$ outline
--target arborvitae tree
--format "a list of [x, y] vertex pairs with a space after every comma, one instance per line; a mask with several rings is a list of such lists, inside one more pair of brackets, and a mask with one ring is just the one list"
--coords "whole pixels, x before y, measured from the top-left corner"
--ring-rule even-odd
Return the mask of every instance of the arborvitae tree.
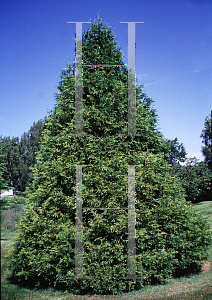
[[[128, 73], [125, 67], [89, 67], [83, 66], [83, 132], [93, 136], [75, 136], [75, 86], [74, 69], [70, 68], [62, 72], [56, 106], [45, 122], [44, 137], [33, 173], [33, 180], [29, 187], [25, 216], [19, 225], [17, 238], [10, 256], [11, 262], [12, 278], [23, 285], [36, 286], [52, 286], [78, 293], [117, 293], [129, 291], [151, 282], [163, 282], [170, 276], [199, 269], [206, 256], [207, 246], [210, 242], [208, 226], [205, 219], [194, 213], [191, 205], [186, 202], [179, 181], [169, 175], [169, 166], [164, 157], [166, 144], [156, 126], [157, 120], [155, 112], [151, 106], [152, 102], [142, 91], [141, 87], [137, 87], [136, 102], [136, 127], [138, 136], [124, 136], [119, 134], [127, 133], [127, 107]], [[123, 65], [122, 54], [116, 43], [110, 28], [101, 21], [83, 33], [83, 65], [107, 64]], [[136, 198], [136, 276], [141, 279], [119, 279], [127, 276], [127, 263], [128, 215], [127, 211], [128, 203], [128, 165], [140, 165], [135, 168]], [[75, 278], [75, 246], [76, 188], [76, 165], [83, 165], [83, 207], [91, 208], [83, 211], [83, 276], [88, 278]]]

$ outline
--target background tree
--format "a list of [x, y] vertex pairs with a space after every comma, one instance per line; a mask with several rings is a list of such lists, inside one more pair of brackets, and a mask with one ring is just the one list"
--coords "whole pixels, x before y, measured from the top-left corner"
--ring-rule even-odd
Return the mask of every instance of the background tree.
[[36, 155], [38, 154], [42, 137], [43, 131], [43, 127], [46, 119], [42, 119], [38, 121], [33, 123], [28, 132], [23, 134], [20, 141], [19, 145], [20, 161], [20, 167], [21, 177], [19, 182], [18, 189], [22, 191], [25, 191], [27, 185], [30, 181], [32, 175], [31, 168], [37, 161], [36, 159]]
[[176, 137], [174, 140], [166, 139], [168, 146], [168, 151], [167, 155], [168, 155], [167, 159], [168, 163], [172, 165], [172, 167], [175, 163], [184, 162], [186, 155], [187, 154], [184, 146], [181, 142], [181, 145]]
[[204, 128], [200, 137], [204, 138], [202, 142], [205, 144], [202, 148], [202, 152], [205, 158], [205, 161], [208, 165], [211, 170], [212, 170], [212, 124], [211, 126], [212, 118], [212, 111], [211, 114], [210, 114], [206, 117], [204, 125]]
[[212, 186], [211, 182], [212, 180], [212, 173], [205, 162], [200, 162], [195, 158], [188, 158], [184, 160], [184, 165], [180, 165], [179, 163], [174, 163], [173, 167], [170, 169], [170, 173], [178, 177], [182, 186], [185, 190], [186, 194], [186, 200], [195, 203], [205, 200], [212, 200], [211, 188]]
[[16, 195], [16, 191], [20, 191], [24, 192], [32, 174], [30, 168], [32, 166], [36, 163], [36, 156], [39, 151], [42, 136], [43, 128], [45, 120], [39, 120], [38, 122], [34, 122], [29, 131], [21, 136], [20, 143], [18, 137], [15, 138], [5, 137], [3, 139], [1, 135], [0, 140], [0, 144], [1, 150], [4, 155], [3, 162], [5, 166], [4, 170], [2, 172], [2, 176], [6, 184], [10, 187], [12, 186], [14, 188], [14, 192]]
[[211, 190], [211, 186], [212, 174], [207, 164], [203, 162], [198, 162], [197, 158], [186, 158], [186, 152], [185, 148], [183, 144], [178, 142], [177, 137], [173, 140], [166, 140], [168, 145], [167, 149], [167, 153], [165, 156], [169, 164], [171, 164], [172, 168], [170, 168], [170, 174], [177, 176], [179, 179], [181, 184], [185, 190], [186, 194], [186, 200], [195, 203], [208, 199], [208, 200], [212, 200]]
[[10, 188], [8, 184], [6, 183], [4, 178], [3, 177], [4, 172], [5, 174], [6, 168], [6, 163], [4, 163], [4, 156], [6, 155], [2, 154], [2, 150], [0, 147], [0, 193], [2, 189], [3, 190], [6, 190]]
[[9, 187], [13, 187], [14, 189], [14, 194], [16, 194], [17, 187], [21, 177], [20, 162], [20, 155], [18, 145], [20, 140], [16, 137], [11, 138], [9, 137], [4, 137], [3, 139], [1, 135], [0, 139], [0, 143], [2, 152], [4, 156], [4, 163], [7, 167], [4, 169], [2, 177], [3, 177], [5, 182]]
[[[169, 175], [169, 166], [164, 157], [167, 145], [157, 129], [157, 121], [155, 112], [151, 106], [151, 101], [142, 91], [142, 87], [137, 87], [136, 102], [136, 124], [138, 136], [122, 136], [127, 133], [128, 73], [126, 67], [86, 67], [85, 65], [109, 64], [124, 65], [121, 52], [116, 43], [111, 29], [101, 21], [83, 33], [83, 117], [84, 133], [93, 135], [75, 135], [75, 81], [73, 69], [63, 71], [61, 77], [55, 108], [45, 122], [43, 139], [33, 172], [32, 181], [29, 186], [25, 214], [19, 226], [17, 239], [10, 257], [11, 261], [12, 278], [21, 284], [35, 286], [52, 286], [62, 289], [67, 289], [80, 293], [118, 293], [135, 289], [151, 282], [162, 282], [174, 275], [199, 269], [207, 255], [206, 251], [211, 239], [206, 220], [194, 212], [192, 206], [185, 201], [183, 189], [176, 177]], [[127, 276], [127, 262], [128, 216], [126, 208], [128, 204], [128, 165], [137, 165], [135, 174], [136, 186], [136, 257], [137, 275], [141, 279], [119, 279]], [[76, 192], [76, 165], [88, 165], [83, 168], [83, 241], [84, 277], [91, 277], [87, 279], [75, 278], [75, 258], [77, 263], [79, 254], [75, 249]], [[134, 236], [135, 232], [128, 232]]]

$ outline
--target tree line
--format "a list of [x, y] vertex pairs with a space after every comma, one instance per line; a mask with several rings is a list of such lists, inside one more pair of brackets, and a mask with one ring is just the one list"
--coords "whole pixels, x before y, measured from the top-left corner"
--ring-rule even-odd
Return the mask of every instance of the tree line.
[[[45, 119], [41, 119], [38, 121], [33, 123], [28, 132], [24, 132], [20, 139], [17, 137], [4, 137], [0, 136], [0, 182], [1, 190], [10, 189], [14, 189], [14, 194], [20, 194], [24, 193], [32, 175], [31, 168], [37, 161], [36, 157], [40, 149], [40, 145], [44, 129]], [[172, 166], [171, 171], [172, 175], [177, 175], [186, 192], [187, 200], [194, 202], [197, 202], [211, 197], [211, 180], [212, 176], [211, 151], [211, 115], [208, 115], [205, 119], [205, 123], [200, 137], [203, 139], [203, 143], [202, 152], [204, 156], [204, 162], [200, 162], [195, 158], [186, 158], [187, 153], [183, 144], [179, 142], [177, 138], [172, 140], [168, 139], [164, 139], [166, 147], [165, 148], [164, 155], [168, 163]]]
[[14, 194], [24, 192], [26, 189], [26, 187], [30, 181], [31, 175], [31, 168], [36, 162], [36, 156], [39, 151], [40, 147], [45, 119], [41, 119], [40, 121], [34, 122], [30, 129], [22, 135], [20, 141], [18, 137], [4, 137], [0, 136], [0, 184], [1, 190], [10, 189], [12, 188], [14, 190]]

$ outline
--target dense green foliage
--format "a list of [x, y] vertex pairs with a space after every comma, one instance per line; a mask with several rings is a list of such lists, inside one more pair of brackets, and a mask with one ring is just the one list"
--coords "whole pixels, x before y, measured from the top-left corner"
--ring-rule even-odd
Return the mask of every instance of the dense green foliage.
[[[176, 163], [173, 166], [170, 170], [171, 174], [173, 174], [178, 176], [182, 185], [185, 190], [186, 194], [186, 200], [190, 201], [194, 203], [205, 200], [209, 195], [212, 196], [212, 173], [205, 162], [200, 162], [195, 158], [185, 159], [185, 164], [183, 165]], [[212, 199], [212, 197], [211, 196], [209, 200]]]
[[202, 137], [204, 145], [202, 148], [202, 152], [205, 158], [205, 161], [208, 165], [211, 170], [212, 170], [212, 110], [210, 114], [205, 118], [204, 128], [203, 129], [200, 137]]
[[[141, 87], [137, 87], [136, 104], [136, 122], [137, 132], [142, 136], [122, 136], [118, 133], [127, 133], [127, 72], [125, 68], [83, 67], [83, 116], [84, 132], [93, 136], [75, 136], [75, 81], [72, 69], [64, 70], [62, 74], [55, 108], [45, 123], [43, 141], [33, 169], [33, 179], [28, 189], [26, 213], [19, 226], [17, 239], [10, 257], [10, 267], [12, 271], [12, 278], [23, 285], [50, 286], [67, 289], [80, 293], [118, 293], [139, 288], [150, 282], [163, 282], [172, 275], [197, 270], [207, 255], [206, 249], [210, 242], [208, 225], [205, 219], [194, 212], [192, 207], [185, 199], [185, 195], [177, 178], [169, 174], [170, 167], [166, 160], [167, 144], [156, 127], [157, 120], [155, 110], [151, 107], [152, 102], [142, 91]], [[99, 24], [93, 25], [84, 33], [83, 48], [83, 64], [123, 64], [121, 52], [114, 42], [114, 37], [110, 29], [101, 20]], [[120, 207], [128, 207], [128, 165], [140, 165], [135, 168], [136, 196], [136, 258], [137, 276], [142, 279], [119, 279], [127, 276], [127, 237], [128, 215], [126, 210]], [[88, 165], [83, 167], [83, 207], [106, 208], [83, 210], [83, 228], [84, 276], [91, 279], [69, 279], [75, 275], [75, 224], [76, 202], [76, 165]]]
[[32, 174], [30, 168], [32, 166], [36, 163], [36, 156], [39, 151], [41, 141], [43, 132], [44, 120], [40, 120], [36, 123], [34, 122], [29, 131], [23, 134], [19, 142], [19, 137], [12, 137], [14, 138], [6, 137], [0, 137], [0, 143], [1, 151], [3, 156], [2, 161], [3, 165], [0, 164], [0, 171], [3, 181], [6, 185], [9, 188], [13, 187], [14, 191], [20, 191], [24, 192]]

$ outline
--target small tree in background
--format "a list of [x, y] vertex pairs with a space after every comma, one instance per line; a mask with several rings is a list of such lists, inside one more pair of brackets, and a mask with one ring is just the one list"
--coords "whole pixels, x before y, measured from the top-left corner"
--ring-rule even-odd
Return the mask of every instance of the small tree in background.
[[30, 168], [37, 162], [36, 157], [40, 149], [40, 144], [42, 139], [43, 129], [45, 121], [41, 119], [40, 121], [34, 122], [27, 133], [25, 132], [21, 137], [19, 144], [20, 162], [21, 176], [20, 181], [18, 186], [18, 190], [23, 191], [25, 191], [26, 187], [29, 183], [32, 175], [31, 169]]
[[[210, 242], [210, 235], [206, 219], [194, 212], [192, 206], [186, 202], [184, 193], [178, 180], [169, 174], [169, 166], [163, 157], [167, 151], [167, 145], [156, 127], [157, 120], [155, 111], [151, 106], [152, 101], [142, 92], [142, 88], [137, 86], [136, 103], [136, 130], [142, 136], [124, 136], [119, 134], [127, 133], [127, 111], [128, 73], [126, 68], [84, 67], [83, 74], [83, 118], [84, 132], [93, 136], [75, 136], [75, 85], [74, 70], [70, 68], [62, 72], [55, 109], [45, 122], [44, 136], [33, 172], [32, 181], [28, 189], [26, 214], [19, 225], [17, 238], [10, 256], [10, 265], [13, 280], [23, 285], [34, 286], [51, 286], [61, 289], [66, 289], [79, 293], [117, 294], [139, 288], [148, 283], [163, 282], [171, 276], [198, 270], [207, 256], [206, 250]], [[83, 33], [83, 61], [84, 65], [109, 64], [119, 65], [123, 63], [121, 51], [117, 46], [111, 29], [101, 21]], [[127, 276], [127, 264], [128, 214], [126, 208], [128, 204], [128, 165], [140, 165], [135, 167], [136, 195], [136, 255], [137, 279], [119, 279]], [[89, 208], [83, 210], [83, 256], [84, 268], [83, 279], [75, 278], [75, 258], [76, 178], [76, 165], [83, 165], [83, 207]]]
[[18, 137], [15, 138], [5, 137], [3, 139], [1, 135], [0, 140], [0, 144], [1, 150], [3, 154], [2, 162], [5, 166], [2, 170], [2, 177], [4, 181], [8, 187], [13, 187], [15, 191], [24, 192], [28, 183], [29, 183], [32, 174], [30, 169], [36, 162], [36, 156], [39, 151], [40, 147], [40, 143], [42, 138], [43, 128], [45, 120], [39, 120], [38, 122], [34, 122], [29, 131], [21, 136], [20, 142]]
[[0, 147], [0, 192], [1, 194], [1, 190], [8, 190], [10, 187], [9, 186], [3, 177], [4, 172], [5, 174], [6, 168], [6, 162], [5, 164], [4, 159], [5, 155], [3, 153], [2, 155], [2, 150]]
[[11, 138], [9, 137], [4, 137], [3, 139], [1, 135], [0, 140], [0, 145], [3, 156], [4, 154], [3, 161], [3, 162], [6, 168], [4, 168], [2, 176], [6, 185], [13, 188], [14, 190], [14, 194], [16, 194], [16, 191], [21, 177], [20, 158], [19, 147], [18, 149], [19, 139], [16, 137]]
[[206, 117], [204, 125], [204, 128], [200, 137], [204, 138], [202, 142], [205, 144], [202, 148], [202, 152], [205, 158], [205, 161], [210, 169], [212, 170], [212, 124], [211, 126], [212, 120], [212, 111], [211, 114], [210, 114]]
[[188, 158], [184, 161], [184, 165], [177, 164], [176, 162], [170, 170], [170, 173], [178, 177], [182, 186], [185, 190], [186, 194], [186, 200], [194, 203], [208, 199], [212, 200], [211, 190], [212, 184], [211, 185], [212, 177], [212, 173], [205, 162], [200, 162], [195, 158]]
[[174, 140], [167, 139], [168, 149], [167, 156], [168, 156], [166, 160], [167, 160], [169, 164], [173, 165], [172, 166], [176, 163], [183, 162], [185, 161], [186, 154], [187, 154], [184, 146], [181, 142], [181, 145], [176, 137]]

